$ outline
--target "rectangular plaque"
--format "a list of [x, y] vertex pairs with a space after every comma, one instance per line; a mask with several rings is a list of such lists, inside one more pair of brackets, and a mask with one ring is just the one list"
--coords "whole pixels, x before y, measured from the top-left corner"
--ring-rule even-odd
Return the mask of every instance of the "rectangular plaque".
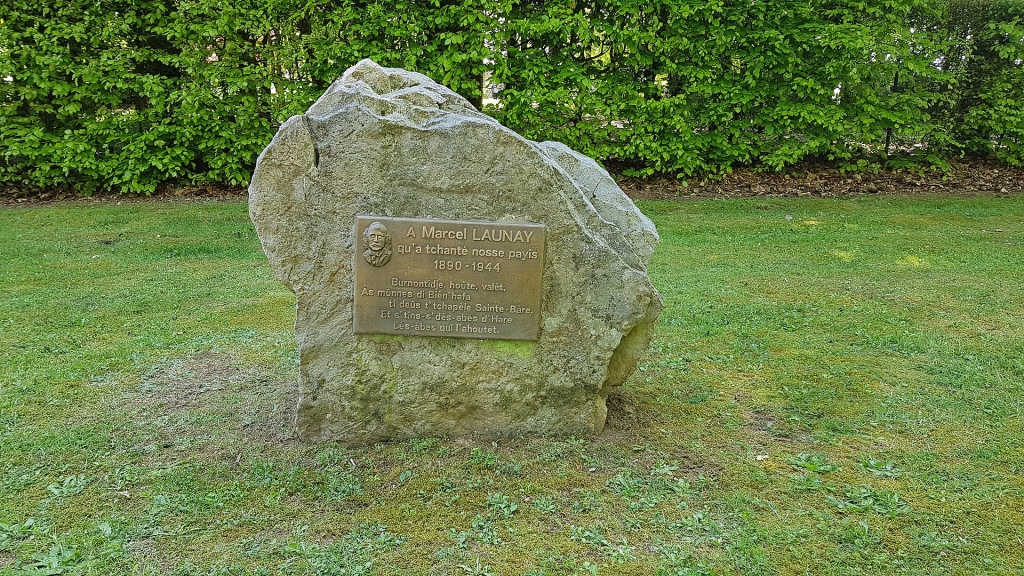
[[546, 227], [542, 224], [482, 221], [467, 221], [356, 216], [354, 333], [520, 340], [537, 340], [539, 336]]

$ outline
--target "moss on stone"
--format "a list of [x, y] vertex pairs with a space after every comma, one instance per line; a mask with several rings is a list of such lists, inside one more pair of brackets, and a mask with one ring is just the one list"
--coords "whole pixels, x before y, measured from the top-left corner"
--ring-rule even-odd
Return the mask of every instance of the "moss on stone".
[[489, 349], [505, 355], [513, 355], [519, 357], [534, 357], [536, 349], [536, 342], [522, 341], [481, 340], [479, 344], [481, 348]]

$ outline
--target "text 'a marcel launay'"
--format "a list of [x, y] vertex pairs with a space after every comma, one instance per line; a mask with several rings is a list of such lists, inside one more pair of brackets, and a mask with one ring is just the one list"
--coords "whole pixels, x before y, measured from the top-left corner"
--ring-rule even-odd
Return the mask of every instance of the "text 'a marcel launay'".
[[[484, 229], [464, 227], [460, 230], [456, 229], [444, 229], [433, 226], [422, 226], [420, 237], [427, 239], [444, 239], [501, 242], [516, 242], [529, 243], [535, 232], [534, 230]], [[410, 226], [405, 238], [417, 238], [415, 227]]]

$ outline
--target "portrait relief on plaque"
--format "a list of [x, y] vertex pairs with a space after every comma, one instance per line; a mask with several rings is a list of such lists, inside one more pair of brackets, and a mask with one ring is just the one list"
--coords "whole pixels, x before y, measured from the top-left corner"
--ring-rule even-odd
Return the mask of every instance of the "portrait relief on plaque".
[[379, 221], [375, 221], [366, 228], [363, 234], [362, 241], [364, 250], [362, 256], [366, 262], [375, 267], [382, 267], [390, 261], [392, 254], [392, 241], [391, 236], [386, 226]]

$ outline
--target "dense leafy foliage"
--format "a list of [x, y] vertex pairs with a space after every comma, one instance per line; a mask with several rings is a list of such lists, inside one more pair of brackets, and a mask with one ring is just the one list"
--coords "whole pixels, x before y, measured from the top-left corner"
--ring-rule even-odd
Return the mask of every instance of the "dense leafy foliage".
[[584, 4], [573, 0], [401, 0], [396, 2], [341, 0], [69, 0], [59, 3], [7, 0], [0, 9], [0, 182], [72, 188], [87, 192], [102, 188], [148, 193], [164, 182], [245, 184], [258, 155], [282, 120], [305, 109], [343, 70], [361, 58], [420, 71], [482, 105], [485, 90], [502, 88], [484, 109], [529, 138], [559, 140], [598, 158], [630, 162], [637, 173], [669, 172], [684, 175], [721, 172], [743, 163], [777, 170], [806, 158], [827, 158], [848, 167], [920, 165], [963, 154], [994, 156], [1017, 166], [1024, 160], [1024, 0], [646, 0], [608, 0]]

